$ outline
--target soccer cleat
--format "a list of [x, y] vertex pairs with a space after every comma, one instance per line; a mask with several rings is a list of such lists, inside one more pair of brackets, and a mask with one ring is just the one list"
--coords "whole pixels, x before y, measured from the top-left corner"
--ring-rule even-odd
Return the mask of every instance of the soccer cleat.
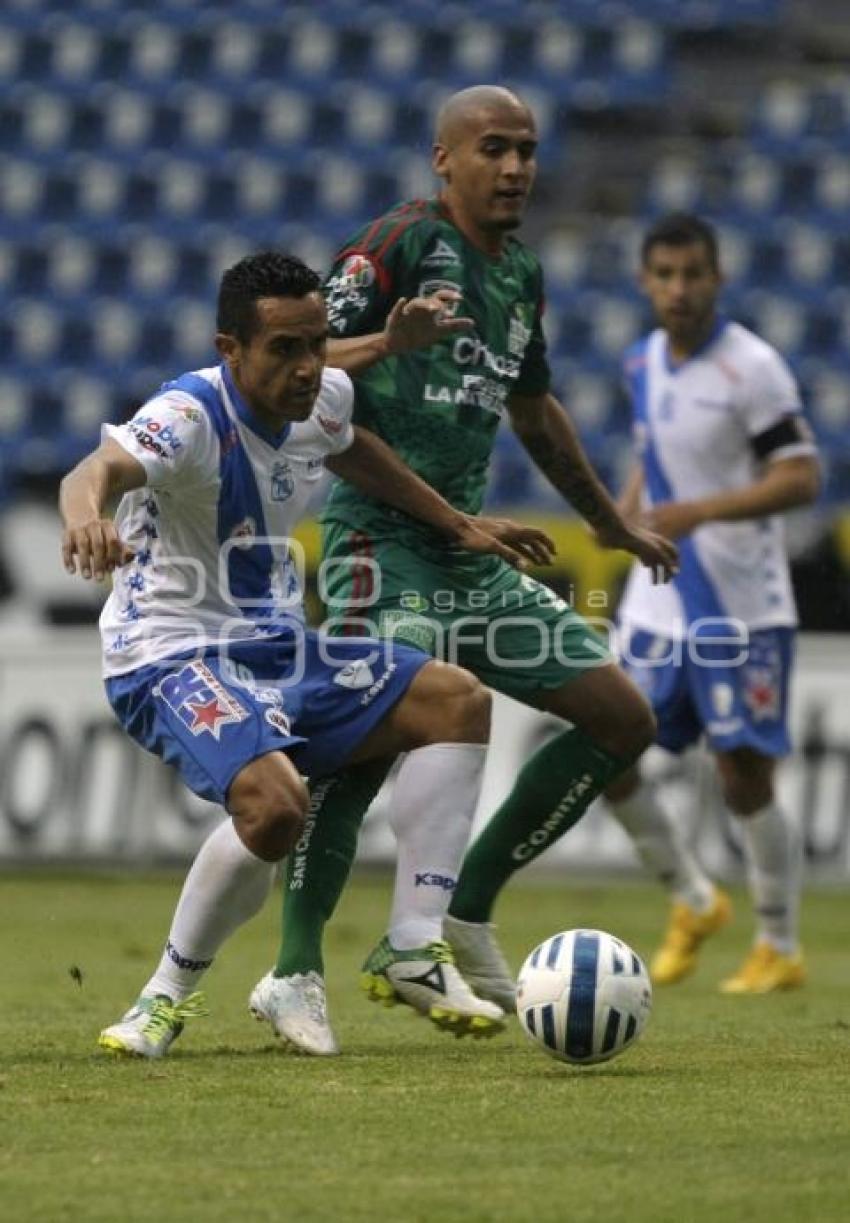
[[457, 967], [463, 978], [478, 996], [495, 1003], [507, 1013], [515, 1011], [516, 984], [508, 964], [495, 938], [495, 926], [488, 922], [468, 922], [446, 915], [443, 924], [443, 932], [453, 951]]
[[197, 992], [174, 1004], [166, 995], [142, 995], [119, 1023], [102, 1030], [97, 1044], [107, 1051], [121, 1055], [136, 1056], [155, 1059], [163, 1057], [173, 1042], [181, 1034], [186, 1019], [204, 1016], [208, 1014], [203, 993]]
[[654, 984], [663, 985], [676, 983], [691, 973], [696, 967], [697, 955], [703, 941], [728, 923], [733, 915], [730, 896], [715, 887], [712, 905], [707, 911], [701, 913], [682, 902], [674, 902], [664, 941], [650, 962], [650, 977]]
[[802, 954], [785, 955], [767, 942], [759, 942], [752, 949], [735, 975], [720, 983], [720, 992], [727, 994], [763, 994], [802, 987], [806, 980], [806, 972]]
[[410, 950], [396, 950], [385, 936], [370, 954], [363, 966], [361, 985], [371, 1000], [391, 1006], [399, 1002], [405, 1003], [429, 1018], [439, 1028], [452, 1032], [457, 1036], [489, 1037], [504, 1029], [504, 1013], [500, 1007], [475, 995], [456, 969], [451, 949], [445, 941], [435, 941], [423, 947]]
[[257, 1020], [268, 1022], [279, 1037], [301, 1051], [314, 1056], [333, 1056], [339, 1054], [339, 1047], [328, 1020], [325, 985], [322, 977], [313, 970], [305, 974], [295, 974], [276, 978], [271, 971], [259, 981], [250, 995], [249, 1008]]

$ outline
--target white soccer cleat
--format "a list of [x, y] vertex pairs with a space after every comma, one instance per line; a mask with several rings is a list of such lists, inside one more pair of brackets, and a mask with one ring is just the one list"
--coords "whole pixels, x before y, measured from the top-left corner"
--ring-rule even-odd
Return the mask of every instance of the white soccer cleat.
[[268, 1022], [279, 1037], [301, 1051], [314, 1056], [333, 1056], [339, 1054], [339, 1047], [328, 1020], [325, 985], [321, 976], [313, 970], [306, 974], [295, 974], [277, 978], [269, 971], [254, 988], [249, 999], [249, 1008], [258, 1020]]
[[509, 966], [495, 938], [495, 925], [487, 922], [474, 923], [461, 920], [447, 914], [444, 918], [443, 927], [445, 939], [451, 946], [458, 969], [465, 980], [478, 996], [495, 1003], [507, 1013], [513, 1013], [515, 1009], [516, 983]]
[[362, 987], [371, 1000], [381, 1002], [388, 1006], [403, 1002], [429, 1018], [438, 1027], [459, 1036], [488, 1037], [504, 1029], [504, 1013], [501, 1007], [476, 996], [456, 968], [451, 950], [447, 943], [438, 941], [413, 950], [394, 949], [385, 936], [374, 949], [364, 964], [361, 980]]
[[155, 1059], [163, 1057], [173, 1042], [182, 1032], [186, 1019], [204, 1016], [208, 1014], [203, 993], [196, 992], [175, 1004], [166, 995], [141, 996], [120, 1022], [105, 1029], [99, 1034], [98, 1045], [111, 1053]]

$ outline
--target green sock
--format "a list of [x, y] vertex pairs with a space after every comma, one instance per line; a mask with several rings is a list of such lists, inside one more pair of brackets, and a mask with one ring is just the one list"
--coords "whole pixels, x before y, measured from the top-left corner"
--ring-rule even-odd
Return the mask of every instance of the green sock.
[[519, 772], [513, 789], [467, 852], [449, 909], [451, 916], [473, 922], [488, 921], [498, 893], [513, 873], [535, 859], [572, 827], [603, 788], [629, 765], [630, 761], [615, 757], [602, 750], [582, 731], [574, 728], [564, 732], [538, 750]]
[[355, 857], [359, 830], [366, 812], [388, 773], [393, 760], [385, 758], [357, 765], [318, 781], [311, 788], [311, 799], [304, 832], [288, 859], [283, 891], [282, 939], [274, 972], [277, 977], [313, 971], [323, 974], [322, 940], [325, 926], [335, 910]]

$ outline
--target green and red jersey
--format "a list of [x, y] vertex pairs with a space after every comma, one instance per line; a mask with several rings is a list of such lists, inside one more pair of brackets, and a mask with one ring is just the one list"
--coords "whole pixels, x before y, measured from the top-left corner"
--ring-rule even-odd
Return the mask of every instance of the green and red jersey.
[[[378, 435], [415, 471], [459, 510], [476, 514], [481, 508], [495, 435], [511, 392], [535, 396], [548, 390], [550, 379], [542, 330], [543, 288], [540, 262], [522, 243], [508, 236], [499, 256], [489, 256], [466, 240], [437, 200], [403, 203], [359, 231], [337, 255], [325, 285], [331, 334], [343, 338], [380, 331], [394, 303], [401, 297], [427, 296], [442, 288], [458, 289], [462, 298], [456, 312], [474, 320], [474, 328], [423, 350], [396, 355], [375, 365], [356, 379], [355, 421]], [[363, 495], [346, 482], [335, 484], [324, 517], [350, 523], [379, 536], [415, 526], [409, 518]]]

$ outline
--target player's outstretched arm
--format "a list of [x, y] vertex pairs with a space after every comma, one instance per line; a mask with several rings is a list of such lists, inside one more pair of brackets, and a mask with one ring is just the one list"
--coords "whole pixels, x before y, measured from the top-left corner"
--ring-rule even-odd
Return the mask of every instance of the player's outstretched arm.
[[469, 551], [496, 554], [519, 569], [527, 568], [529, 563], [545, 563], [538, 559], [551, 548], [551, 541], [541, 531], [500, 519], [498, 529], [488, 530], [474, 517], [458, 511], [407, 466], [386, 443], [368, 430], [355, 426], [353, 443], [348, 449], [326, 460], [326, 465], [333, 473], [350, 482], [367, 495], [403, 511], [441, 532], [454, 544]]
[[105, 515], [105, 508], [113, 498], [145, 484], [147, 477], [143, 466], [114, 441], [108, 440], [78, 464], [60, 483], [59, 507], [64, 527], [61, 546], [63, 562], [68, 573], [74, 574], [78, 571], [83, 578], [101, 580], [108, 573], [132, 559], [134, 553], [120, 538], [111, 519]]
[[440, 290], [426, 297], [399, 298], [392, 307], [381, 332], [355, 337], [329, 339], [327, 349], [327, 364], [342, 369], [354, 378], [378, 362], [392, 356], [422, 348], [426, 348], [455, 334], [469, 330], [474, 325], [472, 319], [454, 316], [461, 297], [458, 292], [451, 290]]
[[537, 396], [513, 395], [508, 404], [514, 430], [533, 461], [553, 485], [591, 526], [601, 546], [629, 551], [654, 572], [657, 579], [666, 580], [678, 570], [678, 552], [670, 541], [648, 529], [627, 523], [614, 501], [590, 464], [567, 413], [550, 393]]

